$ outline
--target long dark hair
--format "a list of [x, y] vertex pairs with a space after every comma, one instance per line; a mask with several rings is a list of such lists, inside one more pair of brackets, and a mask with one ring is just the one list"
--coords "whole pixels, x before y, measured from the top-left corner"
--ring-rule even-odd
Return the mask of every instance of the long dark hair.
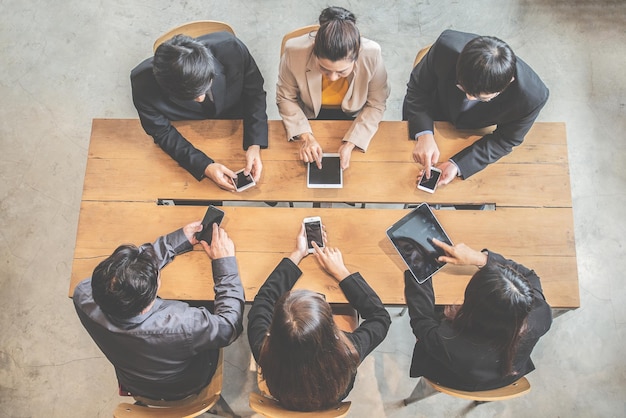
[[452, 322], [453, 328], [463, 334], [488, 339], [497, 350], [503, 355], [503, 359], [501, 372], [503, 376], [515, 374], [513, 363], [519, 342], [526, 325], [526, 320], [531, 309], [533, 301], [533, 290], [529, 282], [518, 272], [510, 266], [496, 264], [485, 266], [476, 273], [467, 285], [464, 302], [457, 312]]
[[360, 33], [356, 25], [356, 18], [354, 14], [347, 10], [341, 7], [328, 7], [322, 11], [319, 17], [320, 26], [315, 37], [313, 52], [316, 57], [330, 60], [334, 62], [342, 60], [349, 60], [356, 61], [360, 50]]
[[306, 290], [295, 290], [286, 293], [279, 298], [274, 308], [273, 317], [268, 334], [262, 346], [258, 362], [270, 393], [288, 410], [311, 411], [325, 409], [334, 405], [344, 396], [356, 372], [359, 361], [358, 354], [347, 339], [334, 323], [330, 306], [319, 294]]

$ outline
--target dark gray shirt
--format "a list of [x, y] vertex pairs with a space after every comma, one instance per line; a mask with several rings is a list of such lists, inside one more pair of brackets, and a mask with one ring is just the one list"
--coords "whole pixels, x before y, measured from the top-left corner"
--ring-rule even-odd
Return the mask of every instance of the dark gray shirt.
[[[243, 331], [242, 318], [245, 299], [235, 257], [212, 260], [215, 296], [214, 313], [202, 307], [197, 308], [180, 301], [156, 299], [153, 306], [148, 312], [129, 319], [115, 318], [104, 313], [94, 301], [92, 295], [91, 278], [82, 281], [75, 289], [73, 299], [77, 313], [82, 323], [100, 349], [114, 366], [118, 380], [123, 387], [134, 394], [156, 399], [179, 399], [196, 392], [209, 383], [214, 373], [219, 348], [230, 345]], [[191, 246], [181, 229], [158, 239], [153, 245], [160, 262], [160, 269], [168, 264], [175, 256], [191, 250]]]

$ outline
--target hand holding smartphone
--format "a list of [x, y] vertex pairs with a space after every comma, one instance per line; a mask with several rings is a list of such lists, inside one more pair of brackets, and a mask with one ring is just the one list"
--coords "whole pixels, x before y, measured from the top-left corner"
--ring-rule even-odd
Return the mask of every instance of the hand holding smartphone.
[[238, 177], [235, 179], [230, 179], [235, 187], [237, 192], [241, 192], [256, 185], [256, 183], [253, 178], [251, 174], [245, 175], [244, 172], [245, 169], [241, 169], [235, 173]]
[[210, 245], [212, 241], [213, 225], [215, 223], [219, 226], [223, 219], [224, 215], [223, 211], [211, 205], [210, 205], [207, 210], [203, 219], [201, 223], [202, 223], [203, 229], [195, 234], [196, 239], [199, 241], [204, 241]]
[[430, 170], [431, 174], [430, 178], [426, 178], [426, 170], [424, 170], [417, 186], [418, 189], [425, 191], [429, 193], [434, 193], [438, 182], [442, 172], [441, 170], [433, 166]]
[[307, 243], [307, 253], [311, 254], [315, 252], [315, 251], [310, 241], [315, 241], [320, 248], [324, 247], [322, 232], [322, 226], [321, 219], [318, 215], [317, 217], [310, 217], [304, 218], [303, 222], [305, 227], [305, 231]]

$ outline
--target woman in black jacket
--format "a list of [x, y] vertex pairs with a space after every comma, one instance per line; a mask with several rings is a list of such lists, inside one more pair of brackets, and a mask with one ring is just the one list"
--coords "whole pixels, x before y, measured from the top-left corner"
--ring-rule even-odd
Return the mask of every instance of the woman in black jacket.
[[434, 295], [431, 279], [419, 286], [409, 272], [405, 272], [405, 295], [411, 319], [410, 323], [417, 340], [414, 350], [410, 373], [411, 377], [423, 376], [439, 384], [456, 389], [472, 391], [494, 389], [508, 385], [535, 369], [529, 355], [540, 337], [548, 331], [552, 322], [551, 310], [543, 295], [539, 277], [531, 270], [490, 251], [476, 251], [463, 244], [451, 246], [437, 240], [432, 241], [446, 253], [438, 261], [462, 265], [474, 265], [480, 268], [468, 283], [463, 304], [456, 309], [451, 309], [443, 319], [435, 310]]

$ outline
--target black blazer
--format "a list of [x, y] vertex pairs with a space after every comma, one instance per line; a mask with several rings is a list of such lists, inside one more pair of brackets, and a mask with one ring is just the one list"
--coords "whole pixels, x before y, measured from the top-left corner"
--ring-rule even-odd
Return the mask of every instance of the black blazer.
[[536, 368], [530, 358], [532, 350], [541, 336], [549, 330], [552, 320], [551, 310], [543, 295], [539, 277], [531, 270], [511, 260], [507, 260], [499, 254], [488, 252], [488, 264], [495, 263], [509, 265], [521, 273], [532, 284], [534, 295], [534, 302], [527, 320], [527, 329], [522, 336], [513, 365], [516, 375], [502, 377], [500, 371], [501, 357], [487, 340], [460, 334], [453, 329], [449, 321], [441, 320], [441, 316], [435, 313], [434, 294], [431, 279], [419, 286], [409, 271], [405, 272], [405, 295], [410, 317], [410, 323], [414, 334], [418, 340], [415, 346], [410, 371], [410, 377], [424, 376], [439, 384], [461, 390], [473, 391], [494, 389], [508, 385]]
[[[391, 323], [391, 318], [378, 296], [359, 273], [353, 273], [342, 281], [339, 284], [350, 304], [358, 313], [363, 320], [353, 333], [344, 332], [347, 338], [351, 341], [359, 355], [360, 362], [379, 345], [385, 338]], [[257, 363], [260, 354], [261, 348], [272, 321], [274, 306], [276, 302], [281, 296], [292, 288], [303, 272], [288, 258], [284, 258], [274, 270], [258, 291], [248, 315], [247, 333], [252, 353]], [[348, 394], [352, 387], [350, 386], [344, 396]]]
[[455, 155], [451, 158], [458, 166], [463, 178], [467, 178], [511, 152], [512, 148], [520, 144], [548, 99], [549, 91], [539, 77], [527, 64], [517, 57], [515, 80], [499, 95], [489, 102], [479, 102], [465, 112], [461, 112], [461, 106], [466, 95], [457, 87], [456, 64], [461, 51], [468, 42], [478, 36], [474, 34], [445, 30], [432, 46], [428, 53], [412, 71], [403, 105], [403, 120], [409, 120], [409, 139], [415, 139], [415, 134], [428, 130], [433, 131], [433, 120], [451, 121], [458, 129], [475, 129], [497, 124], [497, 129]]
[[184, 168], [200, 181], [204, 177], [205, 168], [214, 161], [187, 141], [171, 124], [171, 120], [236, 119], [243, 119], [243, 148], [247, 150], [250, 145], [260, 145], [262, 149], [268, 146], [268, 133], [266, 109], [266, 94], [263, 88], [263, 78], [253, 58], [244, 44], [238, 39], [228, 32], [217, 32], [196, 38], [206, 46], [215, 58], [216, 74], [211, 87], [211, 91], [214, 99], [214, 106], [207, 106], [208, 103], [198, 103], [192, 100], [179, 100], [169, 96], [160, 88], [153, 74], [153, 58], [148, 58], [131, 71], [132, 97], [144, 130], [153, 137], [155, 142]]

